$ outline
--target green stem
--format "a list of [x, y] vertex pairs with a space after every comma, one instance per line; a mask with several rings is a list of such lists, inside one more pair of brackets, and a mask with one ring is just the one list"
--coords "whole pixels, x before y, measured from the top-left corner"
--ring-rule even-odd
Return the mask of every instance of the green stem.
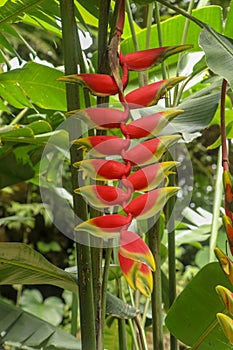
[[146, 24], [146, 29], [147, 27], [146, 34], [146, 49], [149, 49], [150, 45], [151, 31], [152, 20], [153, 14], [153, 3], [149, 3], [151, 4], [148, 4], [148, 8]]
[[[163, 45], [162, 31], [160, 19], [160, 7], [158, 3], [156, 1], [155, 4], [155, 9], [154, 13], [157, 26], [158, 38], [159, 46], [162, 47]], [[167, 74], [165, 62], [162, 62], [161, 67], [162, 65], [162, 76], [163, 80], [167, 79]]]
[[137, 37], [134, 26], [134, 22], [130, 6], [129, 0], [126, 0], [126, 10], [128, 17], [130, 28], [132, 36], [133, 46], [134, 44], [134, 49], [135, 51], [139, 51], [139, 46], [138, 42]]
[[71, 310], [72, 314], [71, 321], [71, 334], [76, 337], [78, 328], [77, 320], [78, 316], [78, 297], [76, 293], [72, 293], [72, 305]]
[[108, 40], [108, 32], [109, 16], [110, 4], [110, 0], [107, 0], [103, 1], [99, 1], [99, 16], [98, 37], [98, 72], [100, 73], [104, 73], [108, 74], [109, 72], [109, 65], [105, 63], [108, 62], [107, 44]]
[[[126, 327], [125, 320], [123, 319], [118, 319], [118, 330], [119, 346], [119, 350], [126, 350], [128, 349], [127, 344], [127, 338]], [[119, 298], [122, 299], [123, 299], [123, 295], [122, 290], [121, 280], [118, 280], [117, 283], [118, 293], [117, 293]]]
[[[186, 18], [186, 19], [183, 32], [181, 43], [181, 45], [184, 45], [186, 42], [188, 31], [190, 23], [190, 19]], [[179, 75], [181, 60], [184, 54], [179, 54], [177, 66], [177, 70], [176, 75], [179, 76]], [[188, 9], [188, 14], [191, 16], [194, 5], [194, 0], [190, 0], [189, 6]], [[179, 89], [179, 84], [175, 87], [174, 92], [174, 102], [175, 100], [176, 102]]]
[[[173, 209], [175, 205], [175, 197], [173, 196], [167, 201], [166, 216], [169, 220], [168, 235], [168, 260], [169, 282], [169, 305], [171, 306], [173, 303], [176, 297], [176, 267], [175, 244], [175, 223]], [[170, 335], [170, 350], [176, 350], [177, 348], [177, 339], [172, 335]], [[175, 175], [171, 174], [169, 180], [169, 186], [175, 186], [176, 181], [175, 180]]]
[[143, 329], [140, 318], [141, 317], [137, 316], [136, 315], [135, 320], [139, 333], [139, 335], [142, 347], [142, 350], [148, 350], [146, 338], [144, 329]]
[[222, 148], [222, 165], [224, 170], [229, 171], [229, 163], [227, 145], [226, 129], [225, 120], [225, 104], [226, 94], [227, 82], [224, 78], [222, 83], [221, 98], [221, 108], [220, 106], [221, 112], [221, 130]]
[[152, 316], [153, 341], [154, 349], [159, 350], [164, 350], [163, 341], [163, 325], [162, 302], [162, 290], [161, 267], [161, 249], [160, 251], [161, 242], [160, 219], [149, 231], [148, 240], [150, 249], [154, 257], [156, 265], [156, 270], [153, 274], [153, 290], [151, 298]]
[[17, 116], [13, 119], [9, 125], [13, 126], [14, 125], [20, 122], [21, 118], [22, 119], [29, 109], [30, 108], [24, 108], [23, 110], [19, 112]]
[[[76, 243], [78, 275], [80, 314], [81, 330], [82, 350], [96, 349], [95, 321], [94, 312], [92, 277], [91, 262], [90, 248], [79, 243]], [[60, 5], [62, 25], [63, 47], [64, 54], [65, 74], [72, 74], [77, 73], [78, 56], [76, 48], [77, 48], [77, 29], [74, 12], [74, 4], [73, 0], [60, 0]], [[67, 106], [68, 110], [72, 110], [80, 108], [79, 90], [77, 86], [73, 84], [66, 84]], [[82, 196], [74, 195], [74, 211], [77, 216], [84, 220], [87, 220], [87, 208]], [[71, 164], [82, 159], [82, 154], [77, 152], [76, 147], [71, 147], [70, 153], [71, 157]], [[72, 185], [73, 189], [78, 187], [78, 180], [77, 171], [71, 166], [71, 171]], [[73, 140], [77, 134], [80, 134], [81, 124], [76, 120], [76, 128], [70, 130], [70, 140]]]
[[217, 239], [218, 235], [218, 222], [220, 214], [220, 209], [222, 201], [222, 194], [223, 190], [222, 181], [222, 165], [221, 148], [220, 148], [218, 153], [217, 172], [216, 174], [215, 189], [213, 208], [213, 217], [212, 221], [211, 232], [209, 248], [209, 262], [216, 260], [215, 258], [214, 249], [216, 246]]
[[[130, 6], [130, 4], [129, 0], [126, 0], [126, 10], [128, 17], [130, 28], [132, 36], [133, 46], [134, 44], [134, 49], [135, 51], [139, 51], [140, 50], [138, 42], [137, 37], [134, 26], [134, 22]], [[143, 72], [139, 72], [138, 74], [138, 78], [139, 86], [143, 86], [144, 85]]]
[[177, 13], [180, 14], [185, 17], [189, 19], [195, 23], [200, 27], [203, 28], [205, 27], [205, 23], [202, 22], [196, 18], [189, 14], [188, 13], [177, 6], [170, 3], [164, 0], [157, 0], [157, 2], [171, 9]]
[[111, 248], [107, 248], [105, 252], [105, 262], [103, 274], [102, 291], [102, 316], [103, 324], [106, 316], [106, 304], [107, 288], [108, 278], [110, 267], [111, 258], [113, 249]]

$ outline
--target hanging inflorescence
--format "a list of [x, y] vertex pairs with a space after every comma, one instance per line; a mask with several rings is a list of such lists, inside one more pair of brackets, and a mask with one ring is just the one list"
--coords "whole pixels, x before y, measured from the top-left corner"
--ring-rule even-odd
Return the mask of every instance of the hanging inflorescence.
[[[109, 209], [118, 206], [122, 208], [120, 213], [113, 212], [89, 219], [76, 227], [77, 232], [87, 232], [93, 236], [107, 239], [120, 236], [120, 244], [118, 256], [120, 265], [123, 273], [130, 286], [148, 297], [152, 291], [152, 273], [155, 269], [154, 257], [144, 241], [135, 233], [128, 230], [134, 220], [144, 220], [153, 217], [162, 210], [167, 200], [177, 192], [180, 188], [164, 185], [169, 174], [178, 163], [174, 161], [161, 162], [161, 158], [170, 146], [176, 143], [180, 138], [179, 134], [158, 136], [173, 118], [184, 111], [178, 110], [168, 110], [147, 115], [143, 115], [143, 108], [156, 104], [159, 100], [171, 88], [184, 79], [183, 77], [177, 77], [164, 80], [141, 87], [125, 95], [124, 91], [128, 82], [129, 71], [139, 71], [148, 69], [160, 63], [169, 56], [191, 47], [187, 45], [181, 46], [171, 46], [134, 52], [124, 55], [120, 52], [116, 52], [121, 73], [120, 77], [113, 65], [113, 75], [97, 74], [77, 74], [64, 77], [63, 81], [78, 83], [86, 87], [96, 96], [109, 96], [118, 94], [122, 107], [118, 109], [105, 107], [89, 108], [76, 112], [75, 116], [84, 121], [89, 127], [102, 130], [119, 129], [120, 136], [99, 135], [80, 138], [73, 142], [88, 152], [89, 158], [73, 164], [89, 179], [104, 181], [100, 184], [90, 184], [79, 188], [74, 191], [82, 195], [89, 204], [98, 209]], [[142, 117], [132, 121], [131, 110], [139, 107]], [[118, 24], [116, 33], [118, 41], [121, 34]], [[118, 23], [124, 26], [120, 14]]]

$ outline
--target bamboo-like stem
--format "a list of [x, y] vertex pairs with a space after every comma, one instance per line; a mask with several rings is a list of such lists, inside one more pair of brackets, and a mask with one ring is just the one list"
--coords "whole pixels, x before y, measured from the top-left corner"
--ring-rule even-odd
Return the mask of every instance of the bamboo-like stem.
[[[190, 19], [186, 18], [183, 32], [182, 36], [181, 45], [184, 45], [186, 42], [188, 31], [190, 23]], [[188, 8], [188, 12], [187, 12], [190, 16], [192, 13], [192, 12], [194, 5], [194, 0], [190, 0], [189, 6]], [[177, 69], [176, 75], [178, 76], [179, 74], [181, 59], [183, 56], [183, 54], [181, 53], [178, 58]], [[174, 92], [174, 102], [175, 100], [176, 102], [179, 89], [179, 84], [175, 87]]]
[[[119, 346], [119, 350], [126, 350], [128, 349], [127, 344], [127, 338], [126, 327], [125, 320], [123, 319], [118, 319], [118, 332]], [[117, 281], [118, 297], [121, 299], [123, 299], [123, 295], [122, 290], [121, 280], [119, 280]]]
[[217, 169], [215, 184], [214, 202], [213, 205], [213, 216], [212, 220], [211, 231], [209, 247], [209, 262], [216, 260], [215, 258], [214, 249], [216, 246], [217, 239], [218, 235], [218, 221], [220, 214], [220, 209], [222, 201], [223, 186], [222, 185], [222, 158], [221, 154], [222, 150], [220, 147], [218, 154]]
[[107, 248], [105, 252], [105, 262], [103, 274], [102, 287], [102, 320], [103, 324], [102, 331], [102, 337], [104, 340], [104, 329], [106, 313], [106, 303], [107, 289], [108, 277], [110, 266], [111, 259], [112, 253], [112, 248]]
[[227, 82], [224, 78], [222, 83], [221, 98], [221, 108], [220, 106], [221, 114], [221, 130], [222, 148], [222, 164], [223, 168], [225, 171], [229, 171], [229, 163], [227, 145], [226, 131], [225, 118], [225, 104], [226, 94]]
[[[160, 7], [158, 3], [156, 2], [155, 1], [155, 6], [154, 13], [157, 26], [158, 40], [160, 48], [161, 47], [163, 46], [162, 29], [161, 30], [160, 15]], [[165, 62], [162, 62], [161, 66], [162, 68], [162, 76], [163, 80], [167, 79], [167, 74]], [[167, 103], [167, 97], [166, 99], [166, 105]]]
[[146, 26], [147, 29], [146, 34], [146, 49], [149, 49], [150, 45], [151, 31], [152, 20], [153, 14], [153, 3], [151, 3], [147, 5], [148, 7], [147, 15]]
[[159, 350], [164, 350], [163, 341], [163, 326], [162, 303], [162, 290], [161, 267], [161, 248], [160, 250], [161, 243], [160, 220], [158, 220], [156, 224], [149, 230], [148, 235], [148, 241], [150, 249], [154, 257], [156, 265], [156, 270], [153, 274], [153, 290], [151, 298], [152, 318], [153, 341], [153, 345], [154, 349]]
[[[175, 223], [173, 209], [175, 205], [175, 197], [173, 196], [168, 200], [167, 205], [166, 212], [166, 216], [169, 220], [168, 235], [168, 260], [169, 282], [169, 305], [171, 306], [173, 303], [176, 297], [176, 267], [175, 244]], [[170, 335], [170, 350], [177, 350], [178, 345], [177, 343], [177, 339], [172, 335]], [[171, 186], [175, 186], [176, 181], [175, 180], [175, 175], [171, 174], [169, 180], [169, 185]]]
[[72, 314], [71, 321], [71, 334], [76, 337], [78, 328], [77, 320], [78, 316], [78, 297], [76, 293], [72, 293], [72, 305], [71, 310]]
[[135, 51], [139, 51], [139, 46], [138, 42], [137, 37], [134, 26], [134, 22], [130, 6], [129, 0], [126, 0], [126, 10], [128, 17], [130, 28], [132, 36], [133, 46], [134, 44], [134, 49]]
[[[85, 350], [96, 349], [95, 323], [94, 312], [93, 293], [91, 267], [91, 261], [90, 248], [79, 243], [76, 243], [78, 274], [79, 297], [81, 328], [81, 333], [82, 349]], [[77, 28], [75, 20], [73, 0], [60, 0], [60, 5], [62, 24], [63, 47], [64, 53], [65, 75], [73, 74], [77, 72], [78, 56], [76, 49], [77, 47]], [[67, 106], [68, 110], [74, 110], [80, 108], [79, 91], [78, 87], [76, 85], [66, 84]], [[87, 218], [87, 211], [85, 203], [81, 196], [74, 195], [74, 211], [76, 215], [84, 220]], [[75, 147], [71, 147], [70, 153], [71, 157], [71, 163], [81, 160], [81, 154], [78, 154]], [[73, 189], [77, 188], [78, 182], [77, 173], [73, 167], [71, 167], [72, 185]], [[73, 140], [75, 138], [76, 130], [80, 135], [81, 123], [77, 121], [76, 126], [77, 130], [74, 129], [70, 130], [70, 139]]]

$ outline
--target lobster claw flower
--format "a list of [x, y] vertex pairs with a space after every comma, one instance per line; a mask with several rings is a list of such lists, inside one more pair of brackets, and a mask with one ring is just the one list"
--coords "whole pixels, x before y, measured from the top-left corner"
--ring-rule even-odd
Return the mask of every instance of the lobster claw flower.
[[161, 211], [165, 204], [168, 199], [172, 196], [178, 192], [179, 188], [177, 187], [162, 187], [164, 188], [159, 188], [143, 194], [139, 196], [134, 199], [125, 207], [123, 209], [127, 215], [132, 215], [132, 217], [140, 220], [147, 219], [155, 215], [160, 211]]
[[218, 248], [215, 248], [214, 251], [217, 258], [218, 259], [222, 269], [226, 276], [233, 285], [233, 261], [225, 254]]
[[173, 77], [175, 78], [171, 78], [164, 80], [159, 81], [136, 89], [132, 91], [125, 96], [125, 101], [132, 105], [129, 107], [134, 108], [132, 107], [138, 108], [138, 106], [144, 106], [146, 107], [154, 105], [166, 94], [166, 92], [185, 79], [185, 77]]
[[127, 179], [122, 179], [122, 184], [123, 184], [125, 188], [132, 188], [132, 191], [148, 191], [152, 190], [158, 186], [170, 173], [172, 173], [171, 169], [174, 167], [179, 165], [179, 162], [171, 161], [167, 162], [163, 162], [150, 165], [138, 170], [127, 177]]
[[113, 160], [95, 159], [87, 159], [73, 164], [74, 166], [79, 168], [79, 171], [83, 171], [84, 172], [84, 176], [87, 176], [93, 179], [100, 180], [119, 180], [123, 178], [128, 176], [131, 170], [131, 168], [130, 163], [126, 164]]
[[220, 285], [219, 284], [216, 288], [216, 290], [226, 309], [232, 316], [233, 314], [233, 293], [228, 289]]
[[[102, 97], [114, 95], [118, 93], [119, 91], [118, 85], [116, 83], [114, 77], [109, 75], [103, 74], [87, 74], [83, 73], [85, 74], [75, 74], [62, 77], [58, 78], [59, 81], [62, 81], [70, 83], [76, 83], [84, 87], [88, 88], [93, 95], [98, 96], [102, 96]], [[123, 88], [125, 88], [128, 82], [128, 72], [126, 69], [125, 71], [122, 78]]]
[[217, 318], [220, 325], [225, 335], [231, 344], [233, 345], [233, 320], [228, 316], [222, 313], [217, 313]]
[[227, 216], [233, 221], [233, 200], [232, 181], [230, 171], [224, 170], [223, 175], [223, 180], [225, 195], [225, 211]]
[[102, 107], [98, 108], [88, 108], [81, 110], [79, 110], [68, 112], [68, 116], [72, 115], [73, 116], [79, 119], [84, 121], [90, 127], [98, 129], [104, 129], [119, 128], [121, 123], [125, 123], [128, 120], [129, 116], [129, 110], [126, 105], [126, 107], [124, 111], [112, 108], [106, 108]]
[[78, 194], [81, 194], [93, 207], [98, 208], [106, 208], [110, 206], [121, 205], [121, 206], [128, 202], [129, 201], [131, 196], [131, 192], [129, 191], [126, 192], [119, 188], [113, 186], [97, 185], [86, 185], [88, 186], [83, 186], [75, 190], [74, 192]]
[[118, 236], [119, 236], [121, 231], [129, 226], [132, 220], [132, 216], [125, 216], [118, 214], [111, 214], [109, 215], [96, 217], [83, 222], [77, 226], [75, 227], [75, 231], [78, 232], [87, 232], [96, 237], [103, 238], [112, 238]]
[[231, 252], [232, 256], [233, 254], [233, 225], [232, 221], [229, 217], [225, 215], [224, 217], [223, 215], [223, 221], [227, 236], [229, 245]]
[[79, 138], [72, 143], [82, 146], [79, 148], [82, 148], [86, 150], [90, 150], [91, 148], [90, 155], [93, 157], [100, 157], [114, 155], [121, 155], [121, 154], [123, 150], [128, 148], [130, 144], [130, 140], [129, 139], [125, 139], [115, 136], [110, 136], [102, 135], [104, 136], [97, 135], [99, 136], [91, 136], [83, 138]]
[[119, 251], [122, 256], [147, 265], [153, 272], [156, 269], [154, 257], [146, 243], [136, 234], [130, 231], [122, 231], [120, 237], [120, 246]]
[[128, 258], [124, 257], [119, 250], [118, 255], [118, 257], [121, 269], [126, 280], [130, 287], [135, 290], [138, 289], [145, 297], [149, 298], [152, 292], [153, 288], [153, 279], [151, 269], [146, 264], [138, 262]]
[[148, 69], [161, 63], [168, 57], [172, 55], [183, 51], [192, 47], [191, 45], [181, 45], [179, 46], [170, 46], [158, 48], [143, 50], [130, 53], [123, 55], [120, 56], [120, 60], [121, 64], [125, 64], [127, 66], [128, 70], [136, 71], [140, 71]]
[[147, 165], [153, 163], [158, 162], [161, 157], [170, 145], [171, 146], [178, 141], [182, 137], [179, 135], [167, 135], [155, 138], [154, 138], [138, 144], [127, 151], [122, 151], [122, 157], [125, 162], [129, 162], [133, 165]]
[[146, 116], [143, 117], [133, 121], [127, 125], [123, 123], [120, 125], [122, 133], [127, 137], [132, 138], [141, 138], [151, 136], [155, 136], [174, 118], [178, 115], [184, 112], [182, 111], [184, 110], [170, 110], [168, 111], [160, 112]]

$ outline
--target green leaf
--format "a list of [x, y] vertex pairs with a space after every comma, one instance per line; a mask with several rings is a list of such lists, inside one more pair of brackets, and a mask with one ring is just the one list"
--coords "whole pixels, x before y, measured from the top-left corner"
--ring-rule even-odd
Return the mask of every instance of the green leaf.
[[230, 7], [230, 8], [227, 15], [225, 26], [224, 35], [230, 38], [233, 38], [233, 25], [232, 27], [233, 19], [233, 3], [231, 0]]
[[77, 291], [77, 285], [73, 278], [69, 274], [47, 261], [42, 255], [31, 248], [27, 245], [22, 243], [0, 243], [0, 284], [49, 284], [57, 286], [61, 288], [69, 290], [76, 293]]
[[216, 313], [220, 312], [224, 312], [224, 306], [220, 300], [215, 290], [216, 285], [221, 285], [231, 290], [232, 286], [222, 271], [218, 263], [213, 262], [207, 265], [202, 269], [198, 273], [177, 298], [171, 307], [166, 318], [166, 324], [170, 332], [187, 345], [196, 350], [222, 350], [233, 349], [225, 337], [216, 319]]
[[22, 308], [24, 310], [46, 321], [55, 326], [58, 326], [61, 322], [63, 318], [64, 305], [61, 299], [53, 296], [49, 297], [44, 300], [42, 295], [40, 291], [36, 289], [25, 289], [22, 294], [19, 304]]
[[36, 349], [57, 350], [81, 350], [81, 342], [71, 335], [30, 314], [15, 306], [0, 301], [0, 312], [1, 316], [0, 321], [0, 344], [9, 343], [16, 343], [17, 348], [25, 346], [25, 347]]
[[[65, 85], [62, 83], [57, 81], [57, 78], [63, 75], [60, 71], [37, 63], [29, 62], [22, 68], [9, 71], [0, 75], [0, 96], [1, 96], [14, 106], [18, 108], [29, 107], [31, 106], [26, 98], [28, 98], [35, 104], [40, 107], [46, 109], [66, 111], [66, 104]], [[11, 95], [13, 90], [13, 98], [16, 100], [9, 99], [5, 92]], [[21, 98], [23, 93], [24, 100]]]
[[219, 75], [228, 81], [233, 89], [233, 40], [222, 35], [218, 33], [212, 28], [208, 24], [202, 31], [200, 35], [199, 42], [200, 45], [203, 49], [206, 55], [206, 60], [209, 67], [213, 72]]
[[10, 22], [13, 19], [20, 15], [21, 15], [27, 11], [43, 1], [43, 0], [21, 0], [17, 1], [7, 1], [4, 6], [1, 7], [0, 18], [0, 25], [6, 22]]
[[[19, 147], [12, 152], [7, 148], [0, 160], [1, 175], [0, 178], [0, 188], [4, 188], [4, 187], [25, 181], [31, 179], [35, 174], [32, 162], [28, 153], [30, 151], [24, 147]], [[1, 145], [0, 147], [0, 155], [1, 153]], [[3, 146], [4, 150], [6, 148]], [[34, 145], [33, 148], [34, 150]]]

